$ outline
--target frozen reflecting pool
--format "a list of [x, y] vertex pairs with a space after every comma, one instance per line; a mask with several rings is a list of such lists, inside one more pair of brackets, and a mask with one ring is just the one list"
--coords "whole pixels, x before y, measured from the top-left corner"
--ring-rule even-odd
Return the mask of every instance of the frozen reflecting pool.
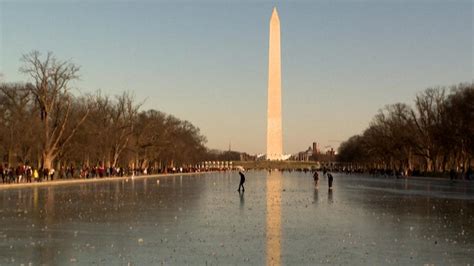
[[328, 192], [326, 178], [320, 178], [319, 189], [315, 189], [311, 173], [247, 172], [244, 195], [237, 192], [239, 177], [238, 172], [140, 179], [116, 180], [92, 183], [0, 190], [0, 264], [100, 264], [130, 264], [134, 265], [167, 264], [213, 264], [291, 265], [300, 264], [439, 264], [474, 264], [474, 184], [422, 179], [397, 180], [364, 176], [350, 176], [334, 174], [334, 191]]

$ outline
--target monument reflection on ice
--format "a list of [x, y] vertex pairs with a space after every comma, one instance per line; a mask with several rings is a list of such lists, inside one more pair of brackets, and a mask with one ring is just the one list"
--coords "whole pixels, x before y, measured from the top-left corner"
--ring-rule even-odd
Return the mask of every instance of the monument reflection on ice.
[[281, 172], [277, 171], [273, 171], [267, 174], [266, 187], [266, 259], [266, 265], [280, 265], [281, 251], [281, 200], [282, 180], [282, 176]]

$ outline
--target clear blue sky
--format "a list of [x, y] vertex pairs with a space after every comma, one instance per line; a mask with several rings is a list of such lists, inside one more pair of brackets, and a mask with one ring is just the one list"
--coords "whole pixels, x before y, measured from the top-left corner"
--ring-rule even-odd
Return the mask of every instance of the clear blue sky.
[[26, 77], [18, 73], [21, 55], [35, 49], [43, 52], [52, 51], [61, 59], [70, 59], [81, 66], [81, 80], [73, 84], [83, 92], [91, 92], [99, 89], [113, 95], [125, 90], [134, 91], [137, 100], [145, 100], [144, 108], [154, 108], [190, 121], [199, 127], [208, 140], [208, 147], [227, 149], [230, 140], [234, 150], [258, 153], [265, 151], [268, 29], [268, 24], [273, 5], [277, 6], [281, 20], [282, 56], [284, 152], [292, 153], [305, 149], [314, 141], [337, 147], [339, 141], [359, 133], [366, 127], [377, 110], [387, 104], [399, 102], [411, 103], [416, 93], [430, 86], [454, 84], [473, 80], [473, 1], [197, 1], [8, 1], [7, 1], [0, 1], [0, 71], [7, 82], [25, 81]]

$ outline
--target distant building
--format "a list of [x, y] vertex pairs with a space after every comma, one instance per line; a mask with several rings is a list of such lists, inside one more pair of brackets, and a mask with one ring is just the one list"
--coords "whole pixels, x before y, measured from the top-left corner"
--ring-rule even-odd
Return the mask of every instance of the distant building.
[[331, 157], [335, 156], [335, 150], [331, 147], [330, 149], [326, 151], [326, 155], [331, 156], [333, 156]]
[[302, 151], [292, 156], [293, 161], [294, 160], [301, 161], [334, 161], [335, 159], [335, 154], [336, 154], [335, 150], [331, 147], [324, 152], [321, 151], [320, 147], [317, 142], [313, 142], [311, 147], [310, 145], [305, 151]]
[[313, 153], [313, 149], [310, 147], [308, 147], [308, 149], [304, 151], [298, 153], [296, 157], [296, 160], [299, 161], [309, 161], [311, 157], [312, 159]]
[[318, 147], [317, 142], [313, 142], [312, 149], [312, 154], [313, 158], [317, 158], [317, 156], [320, 152], [320, 149]]
[[319, 152], [319, 148], [318, 147], [317, 142], [313, 142], [311, 147], [310, 145], [305, 151], [302, 151], [292, 156], [293, 161], [294, 160], [301, 161], [316, 161], [318, 157]]
[[240, 161], [253, 161], [257, 160], [257, 156], [255, 155], [250, 155], [246, 153], [240, 153]]
[[258, 158], [257, 157], [256, 155], [250, 155], [244, 152], [234, 151], [230, 150], [226, 151], [216, 150], [210, 150], [208, 154], [208, 160], [211, 161], [254, 161]]

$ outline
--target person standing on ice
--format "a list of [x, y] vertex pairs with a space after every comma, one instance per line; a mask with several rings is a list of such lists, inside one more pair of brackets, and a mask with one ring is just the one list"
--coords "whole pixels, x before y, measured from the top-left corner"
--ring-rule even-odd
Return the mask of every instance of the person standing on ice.
[[327, 173], [328, 181], [328, 186], [329, 190], [332, 190], [333, 177], [331, 173], [329, 172]]
[[245, 182], [245, 175], [241, 172], [243, 171], [239, 171], [240, 179], [239, 188], [238, 186], [238, 190], [240, 193], [240, 189], [242, 186], [242, 191], [245, 191], [244, 185], [243, 185]]
[[318, 187], [319, 179], [319, 175], [317, 171], [314, 171], [313, 177], [314, 181], [315, 187]]

